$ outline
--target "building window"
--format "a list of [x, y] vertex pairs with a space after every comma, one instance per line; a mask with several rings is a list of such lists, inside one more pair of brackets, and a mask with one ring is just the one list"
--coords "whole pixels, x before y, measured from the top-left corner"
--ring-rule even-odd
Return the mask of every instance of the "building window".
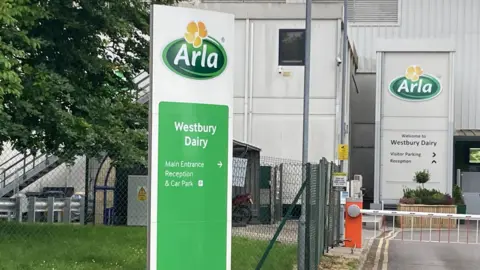
[[279, 29], [279, 60], [278, 62], [280, 66], [303, 66], [305, 62], [305, 29]]

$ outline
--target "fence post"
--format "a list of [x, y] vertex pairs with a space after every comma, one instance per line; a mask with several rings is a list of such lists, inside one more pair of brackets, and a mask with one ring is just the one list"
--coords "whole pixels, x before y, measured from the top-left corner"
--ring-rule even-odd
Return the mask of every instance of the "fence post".
[[340, 199], [339, 206], [339, 227], [338, 225], [339, 231], [339, 241], [343, 241], [345, 237], [344, 236], [345, 231], [344, 226], [345, 226], [344, 221], [344, 216], [345, 218], [344, 212], [345, 214], [345, 208], [341, 201], [342, 199], [342, 191], [340, 191], [339, 196], [339, 201]]
[[36, 202], [37, 197], [30, 197], [28, 203], [28, 221], [29, 223], [33, 223], [35, 222], [35, 218]]
[[311, 163], [306, 163], [304, 167], [305, 173], [306, 190], [305, 193], [306, 194], [305, 198], [305, 202], [301, 202], [305, 204], [305, 227], [304, 252], [305, 252], [304, 256], [304, 260], [303, 265], [304, 263], [305, 270], [311, 269], [310, 261], [311, 253], [311, 235], [312, 217], [311, 212], [312, 214], [312, 205], [311, 198], [312, 200], [311, 183]]
[[317, 231], [318, 233], [316, 246], [317, 248], [317, 259], [315, 262], [318, 267], [320, 261], [320, 257], [324, 252], [324, 245], [325, 223], [324, 213], [325, 207], [325, 202], [326, 198], [325, 195], [325, 191], [323, 183], [324, 183], [325, 159], [321, 159], [318, 165], [318, 171], [316, 179], [317, 196], [317, 207], [318, 205], [317, 214], [318, 219], [317, 222]]
[[329, 233], [328, 246], [333, 249], [333, 245], [335, 237], [334, 233], [335, 223], [335, 200], [333, 190], [333, 185], [332, 180], [333, 172], [335, 169], [333, 162], [329, 162], [328, 179], [328, 191], [327, 189], [329, 200], [328, 223], [329, 229]]
[[[334, 222], [334, 241], [332, 245], [337, 246], [340, 240], [340, 203], [341, 199], [340, 197], [340, 193], [343, 189], [338, 187], [331, 187], [334, 189], [332, 190], [334, 197], [334, 218], [333, 216]], [[334, 164], [335, 172], [339, 172], [340, 171], [340, 167], [338, 165]], [[332, 185], [333, 186], [333, 182]]]
[[71, 198], [65, 198], [64, 201], [63, 215], [64, 223], [69, 224], [67, 223], [71, 223]]
[[47, 202], [47, 222], [50, 223], [54, 223], [55, 217], [55, 211], [54, 207], [55, 199], [54, 197], [48, 197]]
[[283, 162], [279, 167], [279, 182], [280, 180], [279, 187], [279, 202], [280, 220], [281, 220], [283, 216], [283, 178]]
[[86, 225], [85, 220], [86, 215], [86, 211], [84, 211], [85, 207], [86, 203], [87, 205], [86, 199], [87, 201], [87, 197], [85, 197], [80, 200], [80, 205], [79, 209], [80, 213], [79, 214], [79, 223], [82, 225]]
[[270, 207], [271, 211], [270, 214], [271, 218], [270, 220], [270, 224], [275, 224], [277, 221], [277, 215], [276, 211], [277, 207], [277, 198], [276, 194], [277, 190], [277, 172], [278, 166], [272, 166], [272, 175], [270, 189]]
[[23, 213], [24, 205], [22, 205], [26, 202], [19, 196], [17, 196], [16, 199], [16, 210], [15, 208], [16, 216], [16, 220], [21, 223], [23, 220]]

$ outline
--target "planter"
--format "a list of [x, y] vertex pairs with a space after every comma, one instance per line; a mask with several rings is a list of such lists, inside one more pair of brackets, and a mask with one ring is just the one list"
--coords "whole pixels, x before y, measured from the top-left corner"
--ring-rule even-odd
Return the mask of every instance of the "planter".
[[[412, 217], [397, 217], [396, 222], [400, 224], [401, 228], [429, 228], [431, 224], [432, 229], [439, 228], [456, 228], [457, 224], [457, 219], [441, 218]], [[434, 205], [412, 204], [400, 204], [396, 206], [398, 211], [415, 212], [441, 213], [456, 214], [457, 212], [457, 205]]]
[[[457, 214], [466, 214], [466, 205], [456, 205], [457, 210]], [[465, 224], [465, 220], [460, 220], [460, 224]]]

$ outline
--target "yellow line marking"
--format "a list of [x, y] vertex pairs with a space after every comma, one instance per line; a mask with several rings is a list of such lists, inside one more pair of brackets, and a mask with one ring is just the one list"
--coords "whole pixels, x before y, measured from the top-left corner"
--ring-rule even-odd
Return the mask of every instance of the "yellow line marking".
[[387, 270], [388, 268], [388, 252], [390, 239], [387, 239], [385, 242], [384, 254], [384, 258], [381, 269], [383, 270]]
[[375, 260], [373, 268], [373, 270], [379, 270], [379, 264], [381, 252], [383, 244], [384, 239], [382, 238], [380, 238], [379, 241], [379, 243], [376, 251]]

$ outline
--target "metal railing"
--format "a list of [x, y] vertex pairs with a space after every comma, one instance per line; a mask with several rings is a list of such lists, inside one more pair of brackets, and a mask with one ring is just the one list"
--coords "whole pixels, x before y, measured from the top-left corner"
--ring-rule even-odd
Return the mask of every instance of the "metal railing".
[[6, 219], [9, 221], [13, 221], [22, 222], [26, 221], [30, 223], [39, 222], [45, 222], [52, 223], [57, 222], [70, 223], [77, 222], [84, 225], [85, 217], [85, 199], [59, 198], [53, 198], [55, 197], [44, 198], [30, 197], [28, 198], [19, 196], [13, 199], [0, 199], [0, 218]]
[[361, 209], [362, 215], [369, 215], [380, 219], [379, 225], [375, 224], [373, 229], [375, 237], [383, 237], [389, 240], [448, 243], [479, 244], [479, 236], [480, 215], [439, 213], [378, 210], [373, 210]]
[[134, 78], [133, 82], [138, 86], [135, 90], [135, 98], [137, 102], [142, 103], [147, 103], [150, 89], [150, 78], [148, 73], [147, 72], [143, 72], [138, 75], [138, 76]]
[[26, 173], [34, 168], [53, 155], [41, 154], [37, 155], [29, 154], [25, 155], [21, 153], [18, 153], [6, 161], [0, 166], [1, 172], [1, 177], [0, 188], [4, 188], [4, 187], [15, 179], [21, 176], [26, 177]]

